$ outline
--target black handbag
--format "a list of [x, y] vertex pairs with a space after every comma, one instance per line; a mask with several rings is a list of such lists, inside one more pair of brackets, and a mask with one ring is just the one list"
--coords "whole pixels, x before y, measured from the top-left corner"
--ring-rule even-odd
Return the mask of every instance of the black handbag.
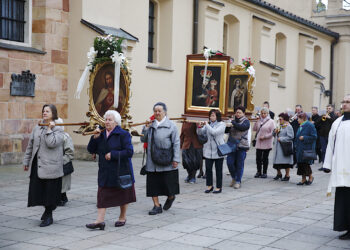
[[288, 156], [292, 155], [294, 151], [293, 150], [293, 143], [292, 141], [286, 142], [281, 142], [280, 140], [279, 144], [280, 143], [284, 156]]
[[256, 139], [253, 139], [252, 142], [252, 146], [255, 147], [256, 145]]
[[303, 162], [307, 161], [316, 160], [317, 158], [317, 156], [315, 150], [304, 150], [302, 154], [302, 160]]
[[64, 176], [66, 176], [74, 172], [74, 170], [73, 165], [71, 161], [69, 161], [69, 162], [63, 165], [63, 170]]
[[127, 166], [129, 173], [130, 174], [123, 175], [119, 175], [120, 170], [121, 166], [120, 156], [120, 152], [119, 151], [118, 159], [117, 176], [117, 182], [118, 188], [123, 189], [128, 189], [132, 187], [133, 182], [132, 177], [131, 175], [129, 166]]
[[152, 160], [156, 165], [163, 166], [170, 166], [173, 160], [173, 149], [172, 145], [171, 147], [167, 149], [161, 148], [157, 146], [154, 140], [154, 127], [152, 131], [151, 145], [147, 145], [150, 146], [151, 146], [151, 156]]
[[197, 134], [197, 136], [199, 143], [203, 145], [208, 141], [208, 137], [207, 134], [202, 134], [204, 135]]
[[146, 175], [147, 174], [146, 165], [144, 164], [145, 156], [146, 149], [145, 148], [143, 154], [142, 167], [140, 171], [140, 175]]

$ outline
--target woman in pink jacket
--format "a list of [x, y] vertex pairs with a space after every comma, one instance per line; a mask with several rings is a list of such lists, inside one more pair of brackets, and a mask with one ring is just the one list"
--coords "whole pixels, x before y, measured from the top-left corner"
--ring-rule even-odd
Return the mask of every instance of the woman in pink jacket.
[[[269, 116], [269, 108], [263, 107], [260, 111], [260, 118], [255, 124], [252, 131], [256, 131], [256, 156], [257, 172], [254, 178], [267, 178], [268, 159], [271, 148], [272, 150], [273, 140], [273, 133], [275, 126], [274, 122]], [[263, 167], [263, 173], [262, 170], [262, 165]]]

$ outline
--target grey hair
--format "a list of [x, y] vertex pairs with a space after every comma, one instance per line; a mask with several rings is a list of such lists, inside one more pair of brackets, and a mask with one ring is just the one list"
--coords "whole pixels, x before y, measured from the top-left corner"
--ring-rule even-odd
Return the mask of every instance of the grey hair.
[[105, 120], [107, 116], [110, 115], [114, 118], [114, 120], [117, 124], [117, 125], [121, 126], [121, 117], [119, 113], [120, 112], [118, 112], [114, 110], [109, 110], [104, 114], [104, 118]]
[[161, 106], [166, 113], [167, 111], [167, 107], [165, 103], [161, 102], [156, 102], [158, 103], [154, 104], [153, 109], [154, 110], [156, 106]]
[[266, 107], [262, 107], [260, 110], [260, 114], [262, 112], [267, 112], [265, 113], [269, 114], [269, 109]]
[[311, 108], [314, 109], [318, 110], [318, 107], [314, 106]]

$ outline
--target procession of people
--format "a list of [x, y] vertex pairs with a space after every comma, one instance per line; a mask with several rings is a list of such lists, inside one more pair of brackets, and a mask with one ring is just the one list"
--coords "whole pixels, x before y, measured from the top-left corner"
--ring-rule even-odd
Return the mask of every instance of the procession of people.
[[[350, 239], [350, 178], [349, 158], [350, 124], [350, 95], [346, 95], [342, 103], [343, 115], [336, 119], [332, 106], [327, 106], [327, 113], [322, 116], [318, 115], [317, 109], [313, 106], [312, 117], [303, 112], [301, 105], [297, 105], [295, 114], [290, 116], [286, 113], [279, 113], [277, 127], [266, 102], [252, 128], [243, 106], [237, 106], [233, 116], [224, 122], [219, 109], [210, 109], [207, 120], [183, 122], [180, 135], [175, 123], [168, 118], [168, 106], [161, 101], [153, 105], [153, 119], [146, 122], [142, 130], [141, 142], [147, 143], [145, 171], [146, 175], [146, 196], [152, 198], [153, 206], [149, 211], [148, 215], [156, 215], [170, 209], [180, 191], [179, 176], [179, 166], [181, 162], [187, 172], [186, 183], [195, 184], [197, 171], [205, 168], [206, 187], [204, 193], [220, 194], [223, 189], [223, 172], [225, 159], [231, 178], [230, 187], [237, 189], [242, 187], [246, 154], [249, 149], [256, 148], [256, 178], [268, 178], [269, 153], [273, 150], [272, 158], [273, 166], [277, 173], [273, 180], [288, 182], [290, 178], [290, 169], [297, 166], [297, 175], [302, 176], [298, 186], [311, 185], [315, 178], [312, 174], [312, 165], [317, 158], [323, 163], [322, 171], [331, 174], [328, 190], [330, 194], [332, 186], [336, 188], [335, 199], [334, 231], [346, 231], [339, 239]], [[59, 206], [64, 206], [68, 201], [66, 192], [71, 189], [71, 174], [73, 170], [74, 146], [71, 138], [59, 124], [63, 122], [58, 116], [56, 107], [50, 103], [42, 107], [42, 120], [47, 126], [36, 125], [32, 132], [23, 162], [24, 170], [28, 171], [30, 179], [28, 197], [28, 206], [44, 206], [40, 227], [45, 227], [53, 224], [53, 211]], [[104, 220], [107, 208], [120, 206], [120, 213], [114, 227], [124, 226], [127, 221], [127, 208], [130, 203], [136, 202], [135, 180], [132, 162], [134, 152], [130, 133], [121, 127], [121, 116], [116, 110], [107, 110], [104, 115], [104, 128], [97, 126], [86, 148], [95, 160], [98, 155], [97, 219], [92, 223], [86, 224], [86, 228], [104, 230], [106, 225]], [[163, 206], [159, 196], [167, 196]], [[213, 166], [215, 166], [215, 186], [213, 180]], [[256, 133], [252, 141], [251, 131]], [[281, 170], [285, 171], [284, 177]]]

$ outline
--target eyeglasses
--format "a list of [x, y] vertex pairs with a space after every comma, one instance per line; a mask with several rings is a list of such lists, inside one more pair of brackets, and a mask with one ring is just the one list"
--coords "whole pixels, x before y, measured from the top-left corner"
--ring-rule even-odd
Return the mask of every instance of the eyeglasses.
[[350, 104], [350, 101], [341, 101], [341, 104]]

